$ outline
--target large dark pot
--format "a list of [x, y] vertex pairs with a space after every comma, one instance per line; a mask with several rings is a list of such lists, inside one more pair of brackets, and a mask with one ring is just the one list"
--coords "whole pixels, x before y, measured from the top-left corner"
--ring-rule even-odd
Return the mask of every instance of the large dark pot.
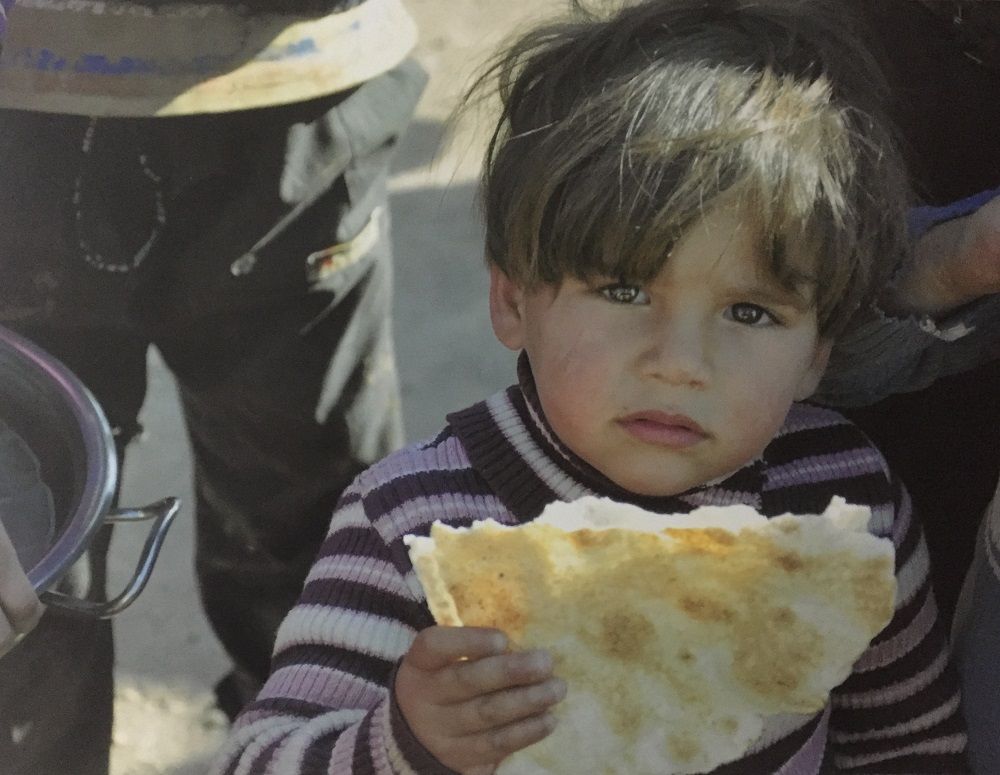
[[[117, 455], [109, 425], [98, 403], [75, 375], [52, 356], [24, 338], [0, 326], [0, 419], [25, 441], [40, 464], [40, 476], [52, 495], [56, 522], [47, 545], [23, 558], [30, 581], [47, 605], [65, 608], [90, 617], [109, 618], [122, 611], [136, 599], [148, 580], [167, 531], [180, 505], [175, 497], [141, 508], [111, 510], [118, 473]], [[105, 603], [75, 599], [52, 589], [80, 557], [103, 523], [154, 520], [133, 577], [120, 594]]]

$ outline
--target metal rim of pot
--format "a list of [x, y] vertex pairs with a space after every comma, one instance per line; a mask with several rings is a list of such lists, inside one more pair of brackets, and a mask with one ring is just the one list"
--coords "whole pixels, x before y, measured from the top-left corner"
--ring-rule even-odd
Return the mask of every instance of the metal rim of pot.
[[[36, 377], [56, 387], [63, 402], [70, 412], [81, 435], [85, 454], [86, 470], [80, 495], [44, 556], [26, 574], [44, 603], [91, 618], [111, 618], [127, 608], [141, 593], [149, 579], [167, 532], [180, 507], [180, 499], [169, 497], [144, 507], [110, 510], [117, 482], [118, 466], [113, 435], [103, 411], [93, 396], [74, 373], [45, 350], [10, 330], [0, 326], [0, 346], [6, 346], [22, 366], [32, 371]], [[121, 592], [113, 598], [102, 602], [82, 600], [51, 589], [84, 553], [100, 527], [106, 523], [133, 523], [154, 520], [134, 572]]]

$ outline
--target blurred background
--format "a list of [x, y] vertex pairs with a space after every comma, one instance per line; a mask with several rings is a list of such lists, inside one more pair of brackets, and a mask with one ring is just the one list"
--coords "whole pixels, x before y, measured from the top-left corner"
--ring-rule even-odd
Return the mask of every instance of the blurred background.
[[[473, 113], [454, 128], [448, 122], [470, 78], [500, 42], [531, 20], [566, 8], [567, 0], [406, 0], [421, 30], [416, 56], [430, 74], [429, 86], [398, 152], [391, 190], [396, 275], [395, 294], [396, 344], [408, 440], [417, 440], [439, 431], [446, 413], [469, 404], [514, 381], [513, 358], [492, 336], [487, 311], [487, 276], [482, 259], [482, 232], [474, 201], [479, 167], [488, 129], [488, 113]], [[117, 678], [116, 721], [112, 759], [112, 775], [201, 775], [227, 731], [224, 717], [214, 709], [211, 687], [228, 665], [203, 616], [194, 583], [190, 469], [186, 436], [171, 378], [154, 350], [150, 355], [150, 384], [141, 419], [146, 432], [133, 446], [123, 473], [122, 505], [146, 504], [167, 495], [181, 496], [185, 505], [170, 533], [150, 583], [136, 604], [116, 619]], [[146, 529], [118, 529], [111, 555], [112, 587], [131, 576], [130, 558], [137, 557]]]

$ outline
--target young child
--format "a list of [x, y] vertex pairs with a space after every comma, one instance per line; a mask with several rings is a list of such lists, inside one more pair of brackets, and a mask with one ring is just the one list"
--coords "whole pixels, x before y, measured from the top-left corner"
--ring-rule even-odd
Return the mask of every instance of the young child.
[[831, 343], [860, 305], [866, 303], [904, 250], [905, 176], [879, 112], [880, 75], [831, 5], [822, 2], [654, 0], [530, 33], [495, 64], [504, 109], [488, 155], [484, 183], [492, 322], [498, 338], [520, 354], [517, 385], [454, 415], [436, 439], [400, 451], [361, 474], [342, 499], [301, 597], [279, 632], [270, 680], [240, 718], [217, 768], [223, 773], [490, 773], [505, 756], [546, 736], [553, 728], [552, 708], [567, 692], [545, 652], [514, 653], [499, 631], [434, 626], [402, 540], [407, 533], [426, 534], [434, 519], [461, 526], [488, 517], [510, 525], [533, 520], [549, 502], [596, 493], [662, 513], [686, 512], [700, 505], [746, 503], [767, 514], [821, 512], [834, 494], [873, 508], [872, 531], [895, 541], [899, 587], [896, 616], [815, 718], [777, 717], [745, 757], [717, 773], [966, 772], [958, 691], [929, 585], [926, 549], [904, 490], [863, 434], [834, 412], [794, 403], [811, 395], [823, 371]]

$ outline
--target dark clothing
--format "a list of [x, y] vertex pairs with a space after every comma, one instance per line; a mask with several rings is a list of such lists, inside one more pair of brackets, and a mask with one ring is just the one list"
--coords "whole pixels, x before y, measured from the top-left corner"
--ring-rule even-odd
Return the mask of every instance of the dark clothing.
[[[386, 188], [390, 155], [414, 108], [425, 78], [417, 66], [409, 62], [351, 92], [296, 105], [224, 114], [157, 119], [106, 119], [0, 111], [0, 210], [6, 214], [0, 239], [0, 322], [20, 331], [66, 362], [96, 394], [123, 446], [135, 432], [145, 389], [146, 348], [155, 343], [177, 379], [194, 452], [197, 505], [197, 575], [206, 613], [249, 693], [266, 677], [275, 630], [300, 590], [340, 492], [359, 471], [401, 443], [401, 425], [389, 319], [391, 275]], [[6, 721], [27, 671], [33, 673], [31, 697], [46, 698], [45, 713], [9, 752], [8, 723], [0, 733], [0, 761], [5, 775], [104, 775], [111, 727], [111, 649], [109, 628], [66, 619], [50, 611], [36, 632], [0, 663], [0, 716]], [[40, 763], [39, 752], [59, 748], [46, 734], [72, 741], [73, 765]]]
[[877, 2], [862, 2], [883, 51], [895, 97], [894, 112], [903, 137], [917, 192], [928, 204], [945, 204], [996, 186], [1000, 175], [1000, 144], [995, 129], [1000, 121], [1000, 48], [1000, 4], [978, 0], [962, 2], [905, 0], [881, 0]]
[[[992, 52], [1000, 38], [1000, 4], [981, 2], [920, 2], [916, 0], [861, 1], [886, 59], [895, 98], [894, 110], [911, 163], [916, 190], [929, 203], [942, 204], [997, 187], [1000, 177], [1000, 62]], [[950, 617], [972, 558], [978, 526], [998, 480], [1000, 439], [1000, 360], [964, 374], [946, 378], [924, 391], [894, 396], [870, 408], [848, 412], [851, 418], [869, 433], [911, 490], [916, 510], [924, 516], [936, 588], [944, 617]]]
[[34, 631], [0, 661], [0, 761], [4, 775], [103, 775], [108, 772], [113, 715], [113, 645], [111, 625], [109, 621], [88, 621], [47, 613]]

